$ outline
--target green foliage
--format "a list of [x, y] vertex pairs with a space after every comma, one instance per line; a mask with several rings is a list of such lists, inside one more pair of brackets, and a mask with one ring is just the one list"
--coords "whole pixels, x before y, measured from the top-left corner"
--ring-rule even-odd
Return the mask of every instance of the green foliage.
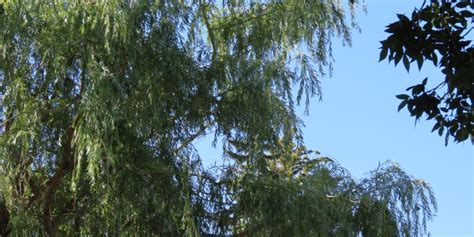
[[[300, 122], [294, 111], [294, 106], [304, 100], [307, 104], [311, 96], [320, 96], [319, 77], [331, 69], [331, 40], [341, 36], [346, 43], [350, 43], [350, 28], [340, 1], [180, 1], [63, 1], [2, 1], [0, 9], [0, 68], [2, 72], [2, 131], [0, 139], [0, 190], [2, 194], [0, 212], [8, 217], [8, 229], [13, 236], [32, 235], [59, 236], [89, 235], [106, 236], [126, 235], [195, 236], [213, 234], [258, 235], [349, 235], [383, 233], [414, 235], [426, 231], [424, 223], [436, 207], [430, 187], [413, 179], [391, 164], [375, 172], [374, 177], [358, 183], [335, 163], [325, 158], [312, 157], [302, 144]], [[215, 169], [204, 169], [192, 142], [207, 134], [222, 140], [230, 165]], [[299, 85], [294, 99], [293, 84]], [[352, 11], [358, 1], [350, 1]]]
[[390, 35], [386, 40], [382, 41], [380, 60], [384, 59], [388, 56], [388, 61], [394, 61], [396, 66], [401, 60], [408, 72], [412, 62], [416, 62], [420, 70], [425, 61], [431, 61], [434, 65], [440, 68], [445, 77], [441, 83], [431, 88], [427, 86], [428, 78], [423, 79], [422, 83], [409, 87], [406, 91], [411, 91], [411, 95], [401, 94], [396, 97], [402, 101], [399, 107], [399, 111], [406, 106], [411, 115], [418, 119], [426, 114], [428, 120], [436, 120], [433, 131], [437, 130], [440, 136], [445, 132], [446, 145], [450, 136], [457, 142], [461, 142], [469, 138], [470, 133], [474, 138], [474, 112], [473, 108], [474, 94], [474, 48], [468, 34], [472, 29], [472, 23], [474, 4], [470, 1], [431, 1], [431, 3], [414, 10], [410, 18], [404, 15], [398, 15], [399, 20], [387, 26], [387, 31]]
[[361, 234], [365, 236], [415, 236], [427, 234], [426, 221], [432, 218], [437, 206], [433, 193], [429, 185], [408, 175], [395, 163], [388, 161], [382, 164], [375, 170], [370, 172], [370, 176], [360, 180], [353, 178], [347, 171], [334, 161], [302, 146], [281, 142], [276, 152], [265, 151], [266, 154], [254, 161], [242, 147], [247, 144], [234, 142], [234, 148], [239, 152], [229, 152], [229, 156], [241, 161], [226, 169], [220, 180], [230, 188], [226, 209], [231, 212], [233, 218], [225, 220], [223, 228], [231, 225], [230, 233], [243, 232], [253, 236], [357, 236]]

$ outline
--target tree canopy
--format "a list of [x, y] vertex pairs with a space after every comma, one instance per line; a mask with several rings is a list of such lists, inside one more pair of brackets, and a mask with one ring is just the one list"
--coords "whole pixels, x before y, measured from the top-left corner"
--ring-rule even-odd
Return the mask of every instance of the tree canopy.
[[418, 120], [425, 114], [428, 120], [434, 119], [436, 121], [432, 131], [437, 131], [440, 136], [445, 134], [446, 145], [451, 136], [457, 143], [468, 139], [470, 134], [474, 143], [474, 46], [472, 42], [472, 24], [474, 4], [470, 1], [459, 1], [455, 0], [445, 1], [432, 0], [428, 5], [424, 2], [420, 9], [415, 9], [410, 18], [402, 14], [398, 15], [399, 20], [387, 26], [386, 32], [390, 34], [388, 38], [382, 41], [380, 60], [384, 59], [388, 56], [388, 61], [394, 61], [396, 66], [401, 61], [408, 72], [412, 62], [416, 62], [420, 70], [425, 61], [431, 61], [435, 66], [440, 68], [445, 80], [436, 83], [432, 86], [428, 86], [428, 76], [419, 84], [409, 87], [406, 91], [411, 91], [411, 95], [404, 94], [396, 95], [401, 101], [399, 111], [406, 106], [411, 115]]
[[[254, 236], [322, 236], [333, 235], [356, 236], [414, 236], [427, 233], [426, 223], [436, 212], [436, 202], [429, 184], [407, 174], [394, 163], [383, 163], [365, 179], [357, 180], [335, 162], [305, 148], [295, 107], [302, 101], [306, 106], [312, 96], [322, 96], [318, 78], [331, 71], [331, 43], [336, 36], [350, 45], [350, 30], [357, 25], [348, 21], [342, 1], [245, 1], [241, 0], [207, 1], [168, 0], [164, 1], [11, 1], [0, 4], [0, 69], [2, 73], [2, 129], [0, 143], [0, 234], [60, 236], [81, 235], [107, 235], [208, 236], [217, 235]], [[193, 147], [193, 141], [208, 134], [222, 141], [226, 166], [207, 168], [200, 162], [206, 157]], [[352, 15], [358, 2], [352, 0], [347, 4]]]

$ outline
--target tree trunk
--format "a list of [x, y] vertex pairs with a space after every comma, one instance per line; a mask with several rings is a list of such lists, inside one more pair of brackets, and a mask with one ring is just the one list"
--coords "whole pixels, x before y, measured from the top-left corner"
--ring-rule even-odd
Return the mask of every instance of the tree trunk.
[[48, 181], [45, 188], [43, 198], [43, 208], [42, 219], [43, 229], [47, 236], [52, 237], [57, 236], [57, 232], [55, 220], [54, 216], [52, 215], [54, 200], [54, 196], [56, 192], [61, 185], [63, 181], [64, 176], [72, 170], [73, 166], [73, 154], [72, 141], [74, 133], [73, 127], [71, 125], [68, 129], [65, 135], [62, 146], [63, 146], [63, 153], [62, 159], [59, 160], [57, 169], [55, 173]]
[[[0, 196], [0, 237], [4, 237], [8, 236], [9, 232], [9, 219], [10, 215], [3, 198], [4, 197]], [[0, 194], [1, 196], [1, 192]]]

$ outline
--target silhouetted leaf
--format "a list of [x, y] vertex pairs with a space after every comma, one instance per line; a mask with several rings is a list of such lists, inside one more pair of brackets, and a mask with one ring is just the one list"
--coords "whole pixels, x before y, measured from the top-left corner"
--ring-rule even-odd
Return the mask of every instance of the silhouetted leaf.
[[410, 63], [407, 56], [405, 55], [403, 58], [403, 63], [405, 67], [405, 69], [409, 72], [410, 67]]
[[404, 108], [407, 104], [408, 101], [407, 100], [403, 100], [399, 105], [398, 107], [398, 111], [399, 111]]
[[387, 47], [383, 47], [382, 45], [382, 49], [380, 55], [379, 61], [380, 61], [384, 60], [387, 56], [388, 52], [388, 48]]
[[396, 96], [398, 99], [405, 100], [409, 98], [409, 95], [404, 94], [400, 94]]

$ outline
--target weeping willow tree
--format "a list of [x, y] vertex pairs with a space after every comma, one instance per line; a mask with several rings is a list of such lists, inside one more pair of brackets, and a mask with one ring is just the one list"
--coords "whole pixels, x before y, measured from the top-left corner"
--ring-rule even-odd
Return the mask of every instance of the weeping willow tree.
[[[307, 106], [312, 96], [322, 96], [318, 78], [331, 71], [331, 45], [335, 37], [350, 45], [350, 30], [357, 27], [347, 16], [342, 1], [313, 1], [175, 0], [153, 1], [18, 1], [1, 1], [0, 8], [0, 57], [2, 108], [0, 148], [0, 235], [42, 235], [49, 236], [94, 235], [103, 236], [128, 235], [186, 236], [228, 235], [243, 236], [325, 236], [329, 235], [364, 236], [414, 236], [426, 233], [426, 221], [432, 217], [436, 204], [429, 185], [408, 175], [395, 165], [388, 163], [371, 172], [369, 178], [357, 181], [335, 162], [308, 151], [302, 143], [301, 124], [293, 109], [301, 102]], [[228, 164], [222, 167], [204, 168], [200, 161], [206, 158], [193, 147], [194, 140], [210, 134], [222, 141]], [[351, 0], [347, 6], [352, 17], [358, 2]]]

